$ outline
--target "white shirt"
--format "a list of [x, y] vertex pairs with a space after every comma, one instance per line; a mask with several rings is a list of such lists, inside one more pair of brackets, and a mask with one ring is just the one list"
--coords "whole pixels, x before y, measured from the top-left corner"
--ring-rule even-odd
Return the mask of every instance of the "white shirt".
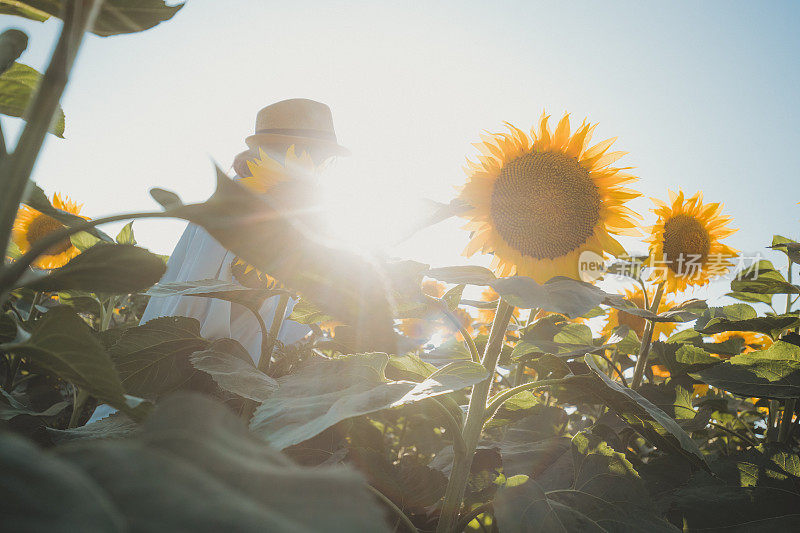
[[[256, 367], [260, 359], [262, 338], [260, 327], [251, 311], [238, 304], [215, 298], [188, 296], [151, 297], [139, 324], [164, 316], [183, 316], [197, 319], [200, 323], [202, 336], [207, 339], [231, 338], [237, 340], [250, 354]], [[235, 283], [231, 270], [231, 264], [235, 256], [199, 226], [189, 223], [168, 261], [166, 271], [160, 282], [186, 282], [207, 279], [216, 279]], [[295, 344], [311, 331], [308, 326], [287, 319], [297, 301], [290, 298], [277, 339], [285, 345]], [[259, 311], [268, 330], [271, 326], [280, 297], [275, 295], [265, 301]], [[97, 407], [87, 424], [106, 417], [117, 410], [105, 405]]]
[[[219, 299], [189, 296], [174, 296], [170, 297], [151, 297], [142, 317], [141, 324], [162, 316], [184, 316], [197, 319], [201, 326], [201, 335], [206, 339], [232, 338], [240, 342], [253, 358], [254, 364], [258, 366], [261, 350], [261, 333], [258, 322], [249, 310], [240, 305]], [[227, 250], [201, 227], [189, 223], [168, 261], [167, 268], [161, 282], [186, 282], [207, 279], [215, 279], [236, 283], [230, 268], [235, 255]], [[310, 330], [308, 326], [284, 319], [277, 338], [282, 344], [294, 344], [303, 338]], [[259, 311], [268, 329], [271, 325], [280, 297], [274, 296], [265, 301]], [[290, 298], [284, 318], [289, 318], [296, 300]]]

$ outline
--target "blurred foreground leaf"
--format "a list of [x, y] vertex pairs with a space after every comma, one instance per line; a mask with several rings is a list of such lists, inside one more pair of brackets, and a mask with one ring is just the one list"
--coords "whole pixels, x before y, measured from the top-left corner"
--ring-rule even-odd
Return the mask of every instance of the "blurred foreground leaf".
[[73, 443], [45, 453], [14, 436], [0, 432], [0, 488], [3, 494], [0, 504], [4, 527], [11, 531], [135, 531], [166, 532], [185, 531], [215, 533], [233, 529], [240, 532], [285, 531], [388, 531], [381, 509], [358, 474], [343, 468], [302, 468], [253, 437], [238, 418], [225, 407], [201, 395], [182, 394], [161, 402], [136, 436], [128, 439]]
[[[173, 6], [169, 6], [162, 0], [104, 0], [103, 5], [91, 31], [97, 35], [106, 36], [137, 32], [151, 28], [164, 21], [168, 20], [183, 7], [183, 3]], [[63, 17], [64, 0], [0, 0], [0, 14], [21, 16], [36, 21], [44, 21], [51, 17]]]
[[164, 274], [166, 266], [160, 257], [144, 249], [131, 245], [98, 243], [75, 257], [62, 267], [46, 272], [36, 271], [26, 273], [20, 280], [20, 284], [36, 291], [53, 292], [75, 290], [98, 293], [125, 294], [140, 291], [156, 283]]

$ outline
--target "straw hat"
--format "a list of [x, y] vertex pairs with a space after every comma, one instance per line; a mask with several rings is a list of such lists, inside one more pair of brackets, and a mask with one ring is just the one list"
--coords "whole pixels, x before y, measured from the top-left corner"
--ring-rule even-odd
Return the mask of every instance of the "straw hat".
[[244, 140], [251, 149], [277, 143], [310, 145], [329, 149], [332, 155], [340, 155], [345, 156], [350, 154], [349, 150], [338, 144], [333, 125], [332, 115], [329, 107], [322, 103], [307, 99], [288, 99], [270, 105], [260, 110], [257, 115], [255, 129], [255, 133]]

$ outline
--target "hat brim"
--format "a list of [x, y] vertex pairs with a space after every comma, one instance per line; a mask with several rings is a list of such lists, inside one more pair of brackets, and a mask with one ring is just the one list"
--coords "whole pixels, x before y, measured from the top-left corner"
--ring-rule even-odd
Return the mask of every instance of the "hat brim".
[[330, 151], [331, 155], [346, 156], [352, 155], [350, 150], [334, 142], [321, 139], [307, 137], [268, 133], [256, 134], [250, 136], [245, 139], [246, 144], [252, 149], [261, 146], [279, 143], [280, 144], [299, 144], [316, 146]]

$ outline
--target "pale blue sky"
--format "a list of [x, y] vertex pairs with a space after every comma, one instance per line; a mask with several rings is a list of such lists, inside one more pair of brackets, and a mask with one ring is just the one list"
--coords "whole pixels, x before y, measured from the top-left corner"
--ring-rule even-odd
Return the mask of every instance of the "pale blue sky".
[[[746, 252], [759, 252], [775, 232], [800, 238], [800, 140], [797, 96], [800, 92], [800, 5], [796, 2], [309, 2], [189, 0], [173, 20], [140, 35], [87, 39], [63, 104], [67, 118], [66, 140], [49, 139], [33, 175], [48, 192], [63, 191], [81, 203], [89, 216], [156, 207], [146, 192], [153, 185], [175, 190], [186, 200], [203, 200], [214, 187], [210, 157], [227, 167], [251, 131], [257, 109], [288, 97], [309, 97], [331, 105], [340, 141], [352, 150], [353, 158], [339, 161], [329, 178], [340, 202], [353, 200], [371, 207], [348, 206], [346, 224], [365, 227], [363, 240], [373, 240], [392, 225], [391, 215], [417, 195], [447, 201], [464, 178], [461, 166], [482, 129], [498, 130], [506, 120], [527, 130], [545, 108], [555, 116], [569, 110], [575, 120], [599, 122], [594, 139], [618, 136], [617, 149], [630, 152], [619, 164], [635, 166], [641, 181], [635, 186], [648, 196], [667, 197], [667, 188], [702, 189], [708, 201], [722, 201], [740, 229], [728, 242]], [[465, 263], [459, 254], [467, 239], [455, 220], [430, 230], [391, 252], [438, 265]], [[21, 61], [42, 69], [59, 27], [56, 21], [39, 24], [1, 16], [3, 23], [28, 30], [32, 41]], [[180, 236], [180, 222], [137, 222], [139, 243], [167, 254]], [[651, 205], [643, 198], [632, 205], [643, 212]], [[5, 131], [16, 132], [15, 121], [4, 119]]]

